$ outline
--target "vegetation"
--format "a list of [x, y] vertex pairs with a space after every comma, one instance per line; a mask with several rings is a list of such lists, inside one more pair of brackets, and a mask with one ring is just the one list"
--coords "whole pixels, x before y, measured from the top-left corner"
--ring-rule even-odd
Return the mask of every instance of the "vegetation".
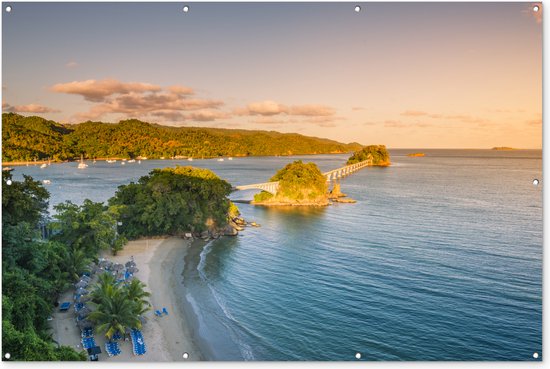
[[2, 358], [6, 352], [11, 354], [11, 360], [31, 361], [40, 360], [86, 360], [86, 355], [69, 347], [55, 347], [48, 331], [47, 318], [51, 313], [57, 294], [68, 286], [68, 274], [65, 265], [68, 254], [68, 246], [52, 239], [47, 241], [40, 238], [39, 224], [47, 208], [49, 194], [40, 183], [27, 176], [21, 182], [13, 180], [10, 172], [3, 172], [2, 217]]
[[279, 181], [279, 186], [276, 196], [264, 191], [262, 191], [254, 197], [254, 203], [271, 204], [269, 203], [300, 205], [328, 205], [327, 194], [328, 189], [325, 177], [315, 163], [304, 163], [301, 161], [296, 161], [287, 165], [276, 173], [269, 181]]
[[83, 155], [87, 158], [106, 158], [110, 157], [131, 158], [140, 156], [151, 158], [188, 157], [251, 156], [288, 155], [350, 152], [362, 148], [358, 143], [345, 144], [330, 140], [305, 136], [293, 133], [286, 134], [270, 131], [236, 130], [192, 127], [174, 127], [152, 124], [136, 120], [127, 120], [114, 124], [98, 122], [87, 122], [71, 125], [64, 125], [35, 116], [26, 117], [13, 113], [5, 113], [2, 117], [2, 146], [3, 161], [23, 161], [42, 160], [50, 158], [55, 161], [75, 159]]
[[355, 152], [347, 161], [346, 165], [348, 165], [360, 162], [367, 160], [371, 160], [373, 166], [388, 166], [391, 164], [390, 157], [385, 145], [369, 145], [371, 146], [366, 146], [360, 150]]
[[104, 273], [99, 276], [99, 280], [92, 294], [92, 300], [91, 305], [95, 306], [95, 310], [88, 315], [88, 319], [96, 323], [96, 330], [105, 334], [106, 338], [110, 340], [115, 333], [125, 334], [126, 329], [141, 329], [141, 325], [140, 316], [150, 309], [150, 303], [146, 300], [150, 294], [144, 291], [145, 285], [135, 278], [130, 283], [124, 284], [115, 284], [115, 278], [109, 273]]
[[169, 234], [174, 235], [190, 231], [200, 231], [223, 228], [227, 223], [227, 218], [231, 203], [227, 197], [231, 191], [231, 185], [208, 169], [201, 169], [188, 166], [178, 166], [174, 168], [154, 169], [149, 175], [141, 177], [138, 182], [120, 186], [114, 197], [109, 200], [110, 205], [117, 206], [122, 224], [119, 228], [120, 233], [131, 239], [142, 236], [165, 235]]

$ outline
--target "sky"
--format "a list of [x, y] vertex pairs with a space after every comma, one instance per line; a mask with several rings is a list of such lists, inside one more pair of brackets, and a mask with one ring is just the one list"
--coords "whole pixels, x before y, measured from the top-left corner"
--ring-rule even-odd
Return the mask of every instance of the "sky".
[[188, 12], [182, 12], [182, 3], [13, 3], [11, 12], [2, 11], [2, 111], [43, 117], [64, 123], [76, 123], [88, 120], [110, 122], [131, 118], [167, 125], [275, 130], [364, 144], [384, 144], [391, 148], [490, 148], [496, 146], [542, 148], [542, 4], [524, 3], [359, 3], [361, 10], [357, 12], [353, 3], [190, 3]]

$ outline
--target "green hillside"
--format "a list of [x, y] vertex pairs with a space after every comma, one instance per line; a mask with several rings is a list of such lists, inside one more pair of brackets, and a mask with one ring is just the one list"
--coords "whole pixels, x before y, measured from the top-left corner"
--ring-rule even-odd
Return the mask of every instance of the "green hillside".
[[38, 117], [26, 117], [12, 113], [4, 113], [2, 119], [3, 161], [21, 161], [46, 159], [50, 157], [55, 161], [79, 158], [81, 154], [86, 158], [106, 158], [110, 157], [131, 158], [139, 156], [153, 158], [182, 156], [183, 157], [205, 158], [223, 156], [257, 156], [344, 153], [362, 149], [358, 143], [344, 144], [331, 140], [290, 133], [285, 134], [272, 131], [246, 130], [187, 127], [174, 127], [148, 123], [137, 120], [127, 120], [116, 123], [88, 122], [71, 125], [64, 125]]

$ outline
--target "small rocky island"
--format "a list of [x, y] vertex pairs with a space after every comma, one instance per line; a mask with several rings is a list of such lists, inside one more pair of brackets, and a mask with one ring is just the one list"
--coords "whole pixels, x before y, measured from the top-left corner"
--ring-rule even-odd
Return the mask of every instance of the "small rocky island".
[[424, 157], [425, 155], [425, 153], [419, 152], [415, 153], [410, 153], [406, 155], [409, 157]]
[[509, 151], [516, 150], [518, 149], [510, 147], [506, 147], [502, 146], [504, 147], [494, 147], [490, 150], [503, 151]]

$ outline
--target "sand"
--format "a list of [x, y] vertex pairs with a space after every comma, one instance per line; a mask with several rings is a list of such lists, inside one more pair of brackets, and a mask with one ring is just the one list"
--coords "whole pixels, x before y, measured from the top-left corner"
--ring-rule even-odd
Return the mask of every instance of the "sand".
[[[142, 331], [147, 349], [147, 354], [140, 356], [133, 355], [131, 341], [120, 342], [121, 354], [110, 358], [105, 351], [105, 339], [99, 334], [95, 334], [96, 342], [104, 352], [100, 356], [99, 361], [190, 361], [203, 360], [204, 358], [193, 339], [190, 326], [185, 321], [181, 297], [178, 293], [178, 286], [181, 286], [184, 261], [188, 248], [192, 245], [192, 241], [179, 238], [167, 238], [165, 239], [146, 239], [129, 242], [117, 256], [113, 256], [107, 253], [102, 256], [117, 263], [125, 263], [133, 256], [139, 271], [134, 275], [147, 285], [147, 290], [151, 293], [150, 300], [153, 309], [145, 314], [147, 321], [143, 326]], [[81, 347], [79, 330], [74, 323], [74, 310], [71, 306], [69, 312], [63, 313], [56, 311], [53, 315], [52, 325], [54, 338], [59, 344], [71, 346], [77, 349]], [[154, 315], [154, 310], [160, 310], [165, 306], [169, 314], [158, 317]], [[60, 301], [72, 301], [72, 289], [63, 295]], [[188, 359], [183, 358], [183, 353], [188, 353]]]

